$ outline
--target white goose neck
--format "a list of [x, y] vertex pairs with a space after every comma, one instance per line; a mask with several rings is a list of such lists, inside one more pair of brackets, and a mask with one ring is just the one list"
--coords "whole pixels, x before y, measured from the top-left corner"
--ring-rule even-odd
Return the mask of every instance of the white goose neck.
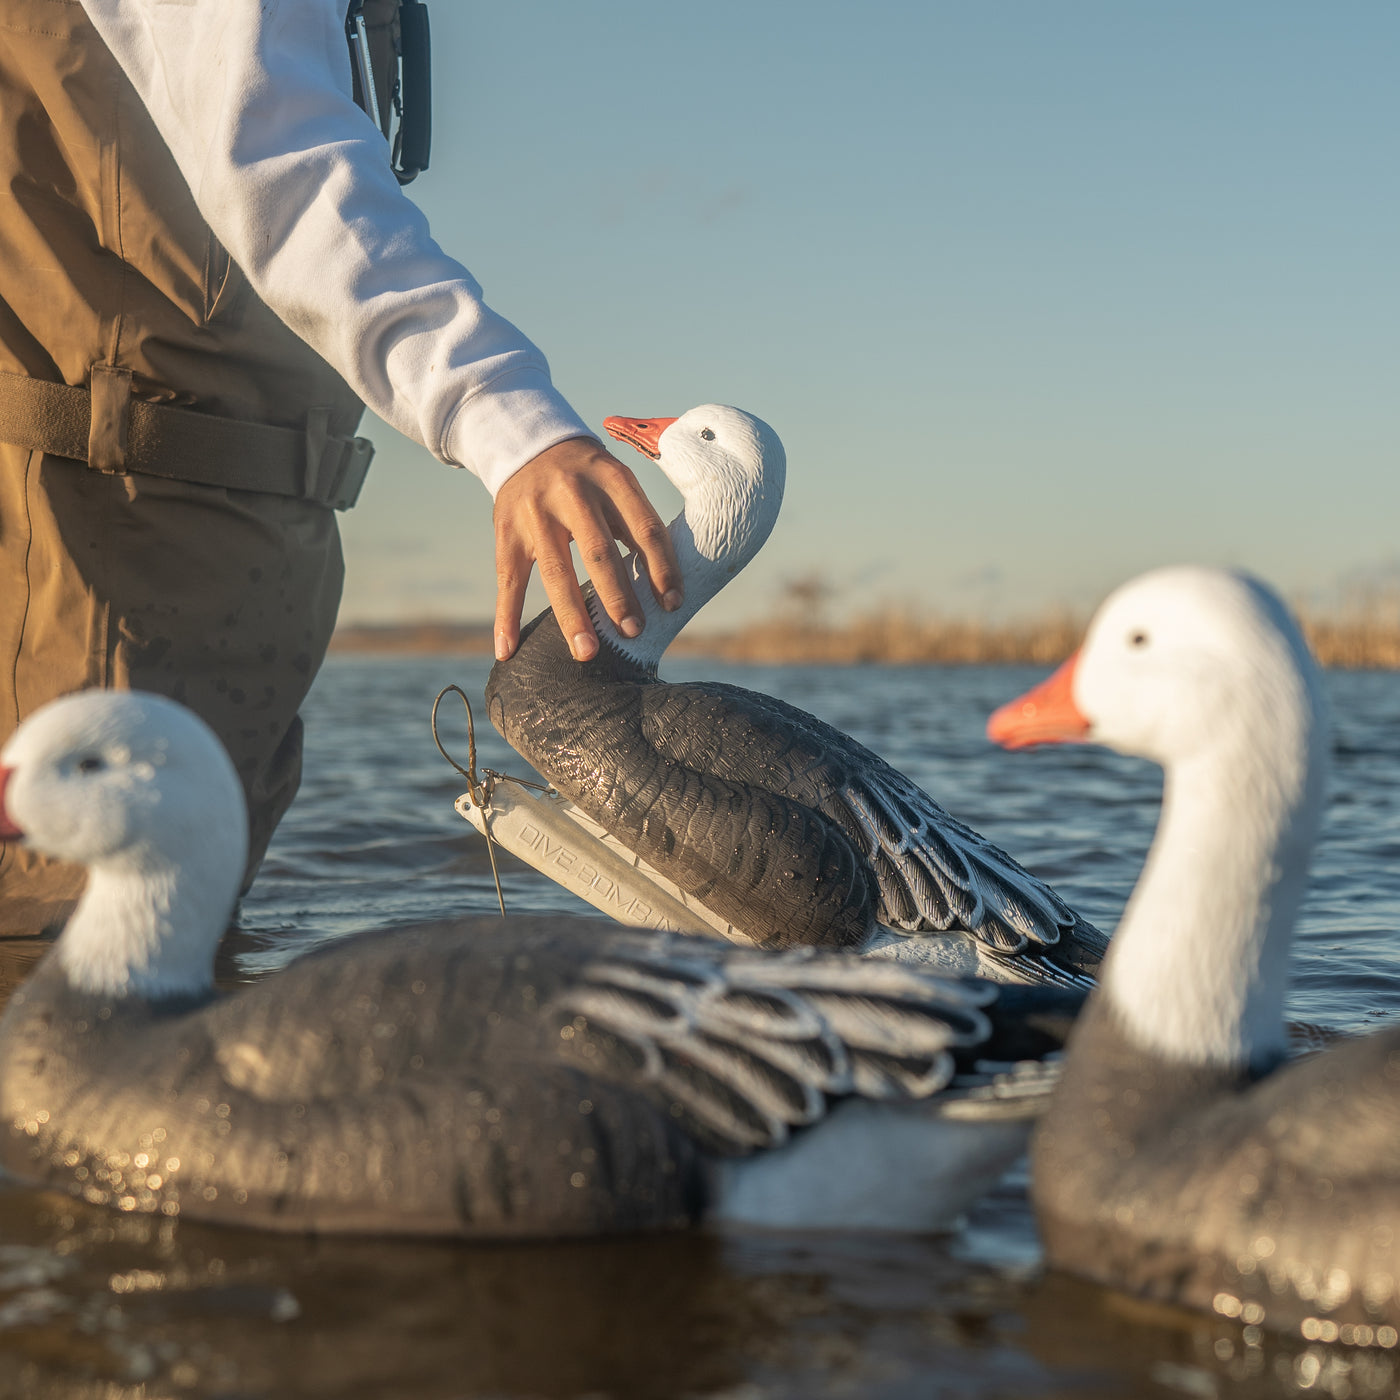
[[59, 940], [55, 953], [71, 985], [84, 992], [113, 997], [136, 996], [154, 1000], [202, 993], [212, 988], [214, 956], [234, 899], [227, 878], [195, 869], [114, 864], [90, 867], [88, 885]]
[[772, 523], [753, 540], [735, 540], [726, 527], [733, 523], [737, 512], [721, 508], [703, 499], [690, 499], [668, 528], [684, 583], [684, 602], [675, 612], [666, 612], [656, 601], [638, 555], [631, 552], [625, 562], [644, 621], [644, 629], [636, 639], [626, 638], [616, 627], [591, 588], [587, 595], [588, 609], [601, 638], [626, 657], [654, 674], [664, 653], [690, 620], [736, 576], [765, 540]]
[[1174, 1063], [1261, 1069], [1275, 1062], [1287, 1049], [1284, 1013], [1289, 947], [1323, 803], [1326, 763], [1324, 735], [1304, 724], [1284, 752], [1261, 744], [1243, 725], [1191, 759], [1168, 767], [1158, 829], [1143, 872], [1114, 938], [1103, 976], [1104, 994], [1130, 1036], [1147, 1050]]

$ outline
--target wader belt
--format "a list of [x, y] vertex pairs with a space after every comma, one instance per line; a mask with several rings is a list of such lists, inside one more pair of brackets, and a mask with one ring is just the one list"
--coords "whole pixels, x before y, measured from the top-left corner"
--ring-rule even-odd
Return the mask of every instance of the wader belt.
[[373, 444], [366, 439], [333, 437], [328, 432], [329, 409], [312, 409], [304, 432], [248, 421], [231, 419], [130, 398], [130, 374], [98, 365], [93, 370], [94, 391], [0, 371], [0, 441], [86, 463], [94, 469], [110, 473], [132, 472], [206, 485], [295, 497], [344, 511], [355, 504], [373, 455]]

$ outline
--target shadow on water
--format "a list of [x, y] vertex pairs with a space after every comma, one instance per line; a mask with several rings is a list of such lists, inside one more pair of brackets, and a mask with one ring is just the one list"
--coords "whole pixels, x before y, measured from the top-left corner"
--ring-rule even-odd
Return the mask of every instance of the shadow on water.
[[[531, 1246], [280, 1237], [119, 1215], [11, 1186], [0, 1186], [0, 1399], [155, 1400], [163, 1396], [266, 1400], [329, 1397], [422, 1400], [498, 1397], [914, 1398], [1255, 1397], [1326, 1395], [1345, 1400], [1397, 1394], [1396, 1357], [1258, 1337], [1238, 1324], [1148, 1307], [1041, 1270], [1023, 1178], [1010, 1179], [951, 1237], [688, 1235]], [[308, 948], [356, 929], [494, 909], [495, 895], [484, 847], [451, 808], [461, 782], [434, 751], [426, 720], [434, 693], [451, 680], [480, 695], [488, 666], [455, 658], [332, 659], [309, 698], [306, 782], [219, 957], [225, 986], [269, 972]], [[813, 709], [891, 759], [959, 815], [1049, 878], [1103, 928], [1111, 928], [1136, 876], [1156, 819], [1161, 777], [1149, 766], [1089, 749], [1003, 755], [982, 738], [986, 712], [1039, 675], [1027, 669], [916, 670], [718, 667], [690, 662], [674, 671], [732, 679]], [[1400, 1012], [1395, 939], [1400, 903], [1400, 676], [1331, 676], [1339, 732], [1334, 795], [1303, 918], [1289, 1011], [1358, 1030]], [[502, 874], [512, 912], [581, 911], [572, 897], [507, 857]], [[0, 939], [0, 1000], [44, 950], [41, 941]], [[480, 734], [483, 764], [529, 775], [490, 730]]]

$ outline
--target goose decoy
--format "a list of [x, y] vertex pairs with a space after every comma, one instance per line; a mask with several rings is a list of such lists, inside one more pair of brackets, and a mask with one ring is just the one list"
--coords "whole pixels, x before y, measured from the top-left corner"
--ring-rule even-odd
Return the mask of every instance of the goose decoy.
[[212, 959], [242, 878], [246, 832], [241, 788], [219, 741], [191, 712], [153, 695], [91, 691], [57, 700], [29, 717], [0, 752], [0, 831], [88, 868], [88, 888], [58, 940], [0, 1017], [0, 1165], [18, 1178], [116, 1208], [283, 1230], [534, 1237], [658, 1228], [698, 1221], [919, 1228], [944, 1226], [1018, 1154], [1050, 1078], [1035, 1061], [1057, 1046], [1082, 996], [1073, 991], [950, 981], [921, 970], [808, 950], [774, 955], [711, 939], [647, 934], [588, 918], [474, 919], [351, 936], [228, 996], [212, 988]]
[[[676, 419], [606, 419], [608, 432], [653, 458], [684, 497], [684, 509], [669, 528], [686, 581], [685, 605], [676, 613], [664, 613], [638, 578], [646, 626], [637, 639], [623, 637], [593, 596], [589, 605], [602, 645], [593, 661], [576, 663], [549, 610], [527, 627], [518, 651], [491, 671], [486, 693], [490, 720], [559, 793], [554, 814], [535, 801], [525, 822], [493, 824], [493, 835], [538, 868], [614, 915], [657, 926], [696, 926], [769, 947], [808, 945], [871, 951], [1005, 980], [1089, 986], [1107, 941], [1051, 889], [947, 812], [908, 778], [839, 730], [790, 704], [737, 686], [709, 682], [667, 683], [657, 677], [659, 658], [690, 617], [755, 555], [776, 522], [786, 472], [783, 445], [767, 423], [732, 407], [705, 404]], [[487, 816], [467, 797], [457, 807], [481, 829]], [[641, 896], [627, 889], [641, 875]]]
[[1162, 764], [1166, 779], [1158, 832], [1087, 1006], [1071, 1038], [1060, 1087], [1033, 1145], [1033, 1194], [1049, 1264], [1134, 1292], [1317, 1339], [1396, 1346], [1400, 1311], [1400, 1027], [1343, 1042], [1288, 1064], [1284, 1006], [1290, 944], [1323, 806], [1329, 744], [1321, 675], [1285, 605], [1264, 585], [1247, 576], [1195, 567], [1154, 571], [1122, 587], [1098, 610], [1081, 651], [1045, 683], [993, 714], [988, 734], [1008, 748], [1063, 741], [1097, 742]]

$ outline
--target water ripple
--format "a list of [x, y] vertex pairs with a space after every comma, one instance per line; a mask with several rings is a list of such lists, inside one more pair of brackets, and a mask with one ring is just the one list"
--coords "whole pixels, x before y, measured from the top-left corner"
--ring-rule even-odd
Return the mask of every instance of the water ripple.
[[[451, 808], [463, 783], [436, 754], [426, 722], [432, 699], [443, 685], [456, 681], [475, 699], [481, 764], [530, 776], [531, 771], [485, 722], [482, 693], [490, 661], [472, 658], [374, 659], [335, 657], [324, 668], [307, 704], [308, 742], [304, 788], [274, 842], [260, 881], [241, 908], [240, 927], [261, 946], [252, 961], [260, 970], [314, 944], [366, 926], [395, 926], [449, 914], [492, 911], [497, 903], [484, 845]], [[982, 731], [989, 711], [1039, 678], [1044, 671], [1025, 667], [915, 668], [738, 667], [691, 661], [672, 667], [674, 678], [709, 677], [749, 686], [801, 705], [850, 733], [903, 770], [953, 812], [1056, 885], [1067, 898], [1104, 929], [1113, 928], [1140, 869], [1157, 820], [1162, 778], [1154, 765], [1091, 748], [1066, 746], [1010, 755], [989, 744]], [[1384, 673], [1332, 673], [1328, 678], [1337, 737], [1332, 795], [1302, 914], [1290, 1001], [1292, 1014], [1358, 1028], [1400, 1011], [1400, 722], [1400, 676]], [[509, 909], [520, 912], [577, 911], [584, 907], [560, 888], [507, 856], [501, 872]], [[465, 753], [465, 729], [455, 708], [443, 710], [443, 731], [450, 750]]]

